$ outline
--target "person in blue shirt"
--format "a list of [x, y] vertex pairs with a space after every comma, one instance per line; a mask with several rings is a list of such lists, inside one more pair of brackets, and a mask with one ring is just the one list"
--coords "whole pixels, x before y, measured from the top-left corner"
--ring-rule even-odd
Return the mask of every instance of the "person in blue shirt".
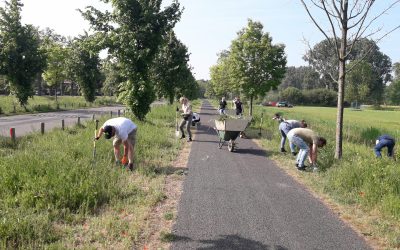
[[394, 156], [394, 152], [395, 140], [392, 136], [385, 134], [380, 136], [379, 136], [376, 141], [376, 144], [374, 148], [374, 152], [376, 156], [376, 157], [381, 158], [382, 156], [381, 154], [381, 150], [385, 147], [387, 147], [388, 151], [387, 153], [388, 157], [392, 157]]

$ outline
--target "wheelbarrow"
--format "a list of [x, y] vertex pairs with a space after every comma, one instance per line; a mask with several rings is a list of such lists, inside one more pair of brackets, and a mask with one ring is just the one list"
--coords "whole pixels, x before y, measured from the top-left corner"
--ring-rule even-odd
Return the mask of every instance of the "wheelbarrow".
[[227, 141], [228, 151], [233, 152], [237, 146], [235, 141], [240, 134], [240, 133], [246, 129], [248, 125], [251, 120], [251, 118], [229, 118], [225, 119], [215, 120], [215, 128], [217, 132], [219, 138], [219, 142], [218, 147], [221, 148]]

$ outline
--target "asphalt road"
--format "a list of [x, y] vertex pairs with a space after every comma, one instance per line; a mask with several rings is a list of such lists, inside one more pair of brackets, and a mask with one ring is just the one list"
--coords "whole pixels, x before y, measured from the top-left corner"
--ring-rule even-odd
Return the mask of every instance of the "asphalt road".
[[307, 190], [275, 165], [267, 156], [273, 152], [265, 152], [249, 139], [237, 139], [239, 146], [236, 152], [229, 152], [226, 146], [218, 150], [218, 138], [213, 128], [216, 111], [205, 101], [200, 112], [202, 125], [198, 128], [197, 134], [193, 143], [188, 163], [188, 175], [185, 180], [182, 194], [178, 209], [177, 221], [173, 229], [175, 240], [172, 244], [172, 249], [177, 250], [201, 249], [205, 250], [244, 249], [248, 250], [269, 249], [333, 249], [371, 249], [366, 242], [322, 203], [311, 195]]
[[105, 107], [95, 108], [81, 109], [66, 111], [53, 112], [30, 114], [11, 116], [0, 117], [0, 136], [10, 137], [10, 128], [15, 128], [15, 132], [17, 137], [25, 135], [36, 131], [40, 131], [42, 121], [45, 125], [45, 132], [54, 128], [61, 128], [61, 121], [64, 120], [65, 126], [71, 126], [77, 123], [79, 116], [82, 123], [83, 121], [92, 119], [94, 113], [95, 118], [101, 115], [109, 115], [111, 110], [116, 118], [119, 109], [122, 115], [124, 107], [120, 106], [114, 106], [112, 107]]

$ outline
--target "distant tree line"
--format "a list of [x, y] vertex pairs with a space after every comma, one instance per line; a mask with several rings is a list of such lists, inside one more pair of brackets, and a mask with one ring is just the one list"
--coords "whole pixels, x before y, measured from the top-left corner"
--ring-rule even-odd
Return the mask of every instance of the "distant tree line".
[[[287, 67], [284, 77], [276, 90], [272, 89], [264, 95], [260, 96], [256, 101], [263, 102], [284, 100], [298, 105], [329, 106], [333, 107], [337, 105], [337, 85], [330, 77], [331, 74], [337, 74], [337, 65], [333, 51], [329, 51], [328, 42], [325, 40], [317, 44], [304, 55], [304, 60], [309, 63], [309, 66], [301, 66], [297, 67], [291, 66]], [[362, 39], [353, 51], [349, 67], [355, 65], [346, 77], [345, 106], [349, 106], [354, 102], [374, 105], [387, 104], [400, 105], [400, 63], [395, 63], [393, 66], [390, 58], [379, 50], [379, 48], [373, 40]], [[224, 60], [228, 55], [228, 50], [220, 53], [218, 67], [214, 66], [211, 70], [211, 81], [203, 83], [206, 89], [205, 95], [209, 97], [231, 96], [240, 93], [240, 91], [233, 91], [229, 86], [229, 81], [236, 81], [229, 79], [229, 74], [214, 72], [224, 67]]]
[[[125, 103], [139, 119], [144, 119], [150, 109], [150, 105], [156, 98], [165, 98], [171, 103], [179, 97], [184, 95], [190, 98], [196, 98], [200, 93], [200, 88], [192, 73], [192, 69], [189, 63], [189, 55], [187, 47], [178, 39], [172, 29], [179, 20], [182, 12], [177, 1], [161, 10], [161, 0], [152, 1], [136, 0], [124, 3], [115, 1], [103, 1], [110, 4], [112, 11], [102, 12], [89, 5], [85, 10], [79, 10], [82, 15], [89, 23], [94, 33], [82, 35], [74, 38], [66, 38], [49, 29], [41, 30], [31, 25], [22, 25], [20, 13], [23, 6], [21, 0], [5, 0], [5, 7], [0, 7], [0, 94], [14, 94], [21, 105], [25, 106], [30, 98], [34, 95], [48, 94], [53, 95], [82, 95], [88, 102], [93, 102], [97, 95], [113, 95], [118, 97], [121, 102]], [[100, 59], [100, 52], [107, 54], [104, 59]]]

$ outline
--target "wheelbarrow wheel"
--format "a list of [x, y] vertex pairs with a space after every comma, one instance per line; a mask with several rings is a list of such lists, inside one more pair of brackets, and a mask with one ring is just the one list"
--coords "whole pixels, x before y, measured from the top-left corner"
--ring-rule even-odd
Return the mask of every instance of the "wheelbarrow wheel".
[[231, 152], [233, 152], [235, 144], [233, 140], [229, 140], [228, 145], [228, 150]]
[[224, 143], [224, 140], [220, 139], [219, 142], [218, 146], [219, 148], [220, 149], [221, 149]]

